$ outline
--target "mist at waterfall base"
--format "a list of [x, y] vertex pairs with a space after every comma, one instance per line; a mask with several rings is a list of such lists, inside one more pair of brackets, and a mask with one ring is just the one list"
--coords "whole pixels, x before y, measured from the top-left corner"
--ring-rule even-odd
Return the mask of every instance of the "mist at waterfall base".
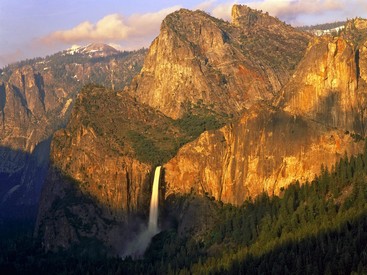
[[144, 229], [133, 239], [128, 243], [122, 256], [123, 259], [129, 256], [133, 258], [141, 258], [144, 254], [153, 237], [154, 236], [159, 233], [158, 222], [158, 213], [159, 191], [159, 182], [160, 178], [161, 166], [157, 166], [155, 170], [153, 185], [150, 205], [150, 209], [148, 227]]

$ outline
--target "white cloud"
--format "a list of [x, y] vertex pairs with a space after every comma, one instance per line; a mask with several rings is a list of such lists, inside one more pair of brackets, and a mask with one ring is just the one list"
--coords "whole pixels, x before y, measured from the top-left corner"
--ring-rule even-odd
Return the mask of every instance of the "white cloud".
[[42, 39], [44, 42], [52, 44], [52, 43], [63, 42], [68, 44], [73, 43], [78, 43], [86, 41], [96, 41], [103, 40], [112, 41], [124, 39], [127, 37], [130, 30], [129, 26], [126, 25], [122, 16], [117, 14], [112, 14], [106, 16], [100, 20], [95, 24], [88, 21], [83, 22], [71, 29], [67, 30], [57, 31], [52, 33], [46, 37]]
[[180, 8], [180, 6], [174, 6], [154, 13], [134, 14], [126, 18], [119, 14], [111, 14], [104, 17], [95, 23], [87, 21], [83, 22], [71, 29], [56, 31], [41, 39], [41, 41], [47, 44], [63, 43], [68, 44], [96, 42], [106, 42], [104, 43], [122, 41], [139, 37], [150, 37], [158, 34], [160, 25], [165, 16]]

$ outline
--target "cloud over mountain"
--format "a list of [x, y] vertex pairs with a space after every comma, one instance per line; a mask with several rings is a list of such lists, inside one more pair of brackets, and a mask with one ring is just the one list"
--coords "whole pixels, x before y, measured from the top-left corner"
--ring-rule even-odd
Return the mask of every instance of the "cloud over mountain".
[[134, 14], [128, 17], [118, 14], [113, 14], [107, 15], [95, 23], [89, 21], [85, 21], [70, 29], [56, 31], [42, 38], [41, 41], [47, 44], [60, 43], [70, 44], [73, 43], [81, 43], [102, 41], [107, 42], [114, 42], [137, 38], [138, 37], [150, 37], [157, 34], [159, 30], [159, 26], [164, 17], [168, 14], [180, 8], [180, 6], [175, 6], [152, 13], [138, 14]]

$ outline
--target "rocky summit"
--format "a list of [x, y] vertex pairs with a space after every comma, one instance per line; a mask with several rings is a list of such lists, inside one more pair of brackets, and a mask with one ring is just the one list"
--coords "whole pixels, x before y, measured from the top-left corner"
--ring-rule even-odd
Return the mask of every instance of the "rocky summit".
[[[38, 216], [36, 234], [48, 250], [56, 250], [60, 247], [66, 248], [90, 238], [102, 241], [114, 253], [120, 253], [125, 241], [133, 236], [137, 219], [145, 219], [148, 209], [154, 166], [159, 164], [164, 166], [162, 186], [160, 190], [161, 203], [166, 202], [174, 209], [173, 219], [178, 221], [180, 234], [191, 228], [196, 232], [204, 232], [199, 224], [203, 218], [190, 220], [174, 199], [177, 195], [192, 194], [208, 196], [222, 202], [239, 205], [264, 193], [273, 196], [281, 196], [289, 184], [298, 180], [304, 182], [312, 181], [322, 167], [330, 167], [342, 157], [357, 154], [363, 150], [366, 120], [365, 107], [367, 43], [358, 30], [363, 29], [363, 19], [352, 20], [340, 37], [316, 37], [292, 27], [265, 13], [236, 4], [232, 10], [232, 22], [217, 19], [201, 11], [180, 10], [167, 16], [162, 23], [160, 33], [150, 46], [141, 70], [123, 90], [116, 91], [98, 86], [86, 86], [78, 96], [69, 122], [65, 129], [57, 131], [52, 140], [51, 161], [42, 195]], [[214, 213], [213, 207], [205, 202], [202, 207]], [[200, 200], [192, 199], [201, 214]], [[205, 214], [208, 226], [215, 222]]]
[[199, 105], [209, 108], [218, 113], [237, 115], [256, 102], [273, 99], [287, 82], [307, 47], [311, 35], [299, 31], [268, 15], [242, 6], [234, 5], [232, 15], [232, 24], [212, 17], [201, 11], [180, 10], [167, 16], [162, 23], [160, 35], [153, 41], [146, 58], [141, 73], [135, 77], [127, 90], [138, 101], [148, 105], [175, 119], [180, 118], [192, 108]]

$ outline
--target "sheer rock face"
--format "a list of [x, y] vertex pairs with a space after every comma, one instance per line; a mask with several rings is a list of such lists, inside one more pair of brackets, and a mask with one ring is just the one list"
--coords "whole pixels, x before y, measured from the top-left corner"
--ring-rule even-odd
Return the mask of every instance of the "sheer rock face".
[[[87, 193], [96, 199], [97, 203], [110, 209], [119, 218], [125, 221], [129, 212], [136, 213], [138, 207], [141, 202], [139, 196], [143, 194], [143, 184], [148, 184], [149, 174], [151, 169], [150, 165], [144, 164], [133, 158], [118, 153], [108, 149], [108, 145], [93, 129], [81, 125], [72, 136], [69, 131], [59, 131], [55, 135], [51, 150], [52, 154], [51, 163], [55, 167], [78, 182], [80, 190]], [[46, 184], [54, 184], [51, 181]]]
[[165, 178], [167, 186], [166, 197], [173, 193], [188, 193], [193, 190], [202, 193], [207, 193], [219, 200], [239, 205], [246, 199], [250, 197], [254, 198], [264, 191], [271, 195], [278, 195], [281, 189], [296, 180], [304, 181], [313, 179], [314, 175], [319, 173], [321, 165], [332, 165], [341, 158], [346, 150], [350, 154], [359, 153], [363, 146], [362, 142], [356, 144], [352, 138], [343, 131], [333, 130], [320, 124], [278, 109], [261, 106], [255, 108], [243, 116], [241, 121], [225, 127], [217, 131], [205, 132], [195, 141], [182, 147], [176, 157], [165, 165]]
[[[214, 18], [200, 11], [181, 10], [170, 15], [162, 22], [160, 35], [153, 42], [146, 57], [142, 71], [133, 81], [128, 91], [139, 101], [159, 110], [166, 115], [175, 119], [182, 117], [189, 107], [199, 103], [212, 107], [214, 111], [229, 114], [238, 114], [259, 100], [271, 100], [288, 80], [294, 67], [302, 56], [309, 40], [308, 34], [299, 32], [275, 19], [271, 19], [274, 25], [268, 26], [264, 21], [260, 32], [248, 32], [248, 27], [242, 24], [241, 20], [232, 24]], [[260, 15], [266, 18], [272, 18], [266, 15]]]
[[357, 52], [352, 44], [341, 38], [322, 37], [315, 40], [290, 82], [284, 87], [285, 105], [285, 109], [295, 114], [304, 116], [326, 124], [332, 127], [335, 127], [364, 135], [365, 131], [366, 103], [366, 86], [365, 75], [366, 65], [365, 61], [366, 57], [365, 47], [363, 47]]

